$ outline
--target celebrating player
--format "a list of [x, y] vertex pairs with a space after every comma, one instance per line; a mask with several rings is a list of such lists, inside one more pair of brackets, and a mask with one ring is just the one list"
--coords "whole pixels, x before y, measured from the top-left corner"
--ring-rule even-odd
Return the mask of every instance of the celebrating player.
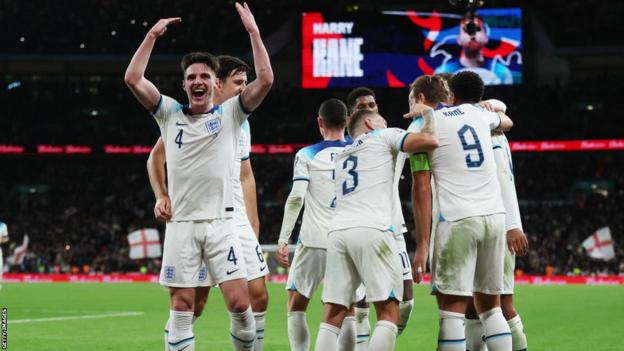
[[489, 131], [498, 128], [508, 130], [512, 124], [507, 116], [486, 111], [474, 105], [480, 101], [483, 94], [483, 82], [476, 73], [460, 72], [450, 80], [451, 99], [454, 106], [434, 111], [427, 105], [415, 102], [411, 104], [411, 115], [429, 115], [435, 118], [437, 134], [440, 140], [440, 147], [428, 154], [435, 181], [440, 214], [435, 237], [434, 257], [432, 261], [433, 281], [440, 310], [440, 328], [437, 348], [442, 351], [466, 350], [464, 327], [464, 316], [469, 297], [474, 294], [475, 306], [485, 327], [485, 339], [490, 351], [511, 350], [511, 335], [500, 308], [500, 295], [503, 291], [503, 262], [505, 246], [504, 227], [504, 209], [496, 176], [496, 168]]
[[[259, 223], [257, 219], [255, 183], [249, 158], [251, 142], [249, 124], [246, 120], [242, 126], [239, 146], [234, 163], [232, 182], [234, 186], [234, 219], [235, 231], [242, 245], [248, 276], [248, 286], [252, 308], [256, 324], [256, 338], [254, 350], [262, 350], [266, 309], [268, 302], [268, 296], [264, 276], [268, 274], [268, 270], [258, 242], [258, 236]], [[222, 55], [218, 57], [219, 61], [219, 68], [216, 74], [217, 78], [217, 86], [213, 102], [218, 105], [241, 93], [247, 84], [247, 75], [250, 70], [249, 66], [242, 60], [231, 56]], [[154, 211], [157, 218], [168, 220], [171, 216], [170, 202], [165, 181], [165, 147], [161, 137], [159, 138], [148, 158], [147, 166], [151, 185], [157, 199]], [[195, 301], [194, 320], [202, 314], [207, 298], [210, 286], [204, 281], [196, 288]], [[169, 320], [165, 329], [165, 343], [168, 336]], [[255, 226], [251, 225], [249, 218], [255, 218]]]
[[[512, 350], [517, 351], [527, 350], [527, 340], [521, 319], [514, 306], [513, 299], [515, 260], [516, 255], [526, 255], [528, 248], [528, 241], [523, 231], [514, 180], [512, 159], [508, 141], [504, 133], [497, 131], [492, 134], [493, 150], [497, 168], [498, 181], [500, 185], [503, 202], [506, 211], [505, 226], [507, 241], [507, 247], [505, 251], [504, 270], [504, 290], [501, 296], [501, 306], [503, 314], [510, 328], [512, 336]], [[483, 326], [477, 315], [473, 305], [469, 303], [466, 314], [466, 336], [467, 350], [474, 351], [485, 351], [485, 346], [482, 338], [483, 332]], [[497, 100], [488, 100], [494, 109], [505, 112], [506, 108], [505, 104]]]
[[366, 301], [375, 304], [378, 322], [370, 342], [370, 350], [393, 350], [396, 339], [399, 311], [398, 302], [403, 294], [402, 270], [392, 230], [394, 219], [392, 211], [394, 202], [394, 177], [397, 153], [401, 151], [414, 153], [432, 150], [437, 146], [437, 140], [433, 135], [424, 133], [409, 133], [397, 128], [387, 129], [385, 120], [377, 113], [367, 110], [360, 110], [351, 116], [348, 128], [354, 142], [336, 157], [335, 167], [336, 179], [336, 207], [329, 231], [325, 283], [322, 299], [325, 303], [323, 318], [315, 346], [318, 351], [335, 350], [338, 334], [357, 287], [363, 283], [366, 290]]
[[[305, 207], [298, 243], [286, 287], [288, 291], [288, 335], [292, 351], [309, 351], [310, 339], [306, 316], [306, 312], [309, 301], [325, 275], [327, 236], [330, 221], [334, 214], [335, 200], [334, 181], [335, 177], [334, 164], [335, 156], [351, 143], [345, 140], [345, 132], [347, 116], [347, 109], [343, 102], [337, 99], [328, 99], [321, 104], [317, 119], [323, 141], [299, 150], [295, 158], [293, 177], [293, 186], [287, 200], [278, 245], [278, 257], [280, 265], [288, 267], [288, 241], [304, 203]], [[351, 336], [355, 341], [355, 320], [352, 316], [343, 328], [338, 343], [348, 343], [349, 333], [345, 331], [351, 326]]]
[[[403, 170], [404, 164], [407, 154], [403, 153], [399, 153], [396, 159], [396, 164], [394, 184], [395, 193], [394, 196], [393, 208], [394, 220], [393, 224], [397, 250], [403, 269], [402, 273], [404, 285], [403, 300], [399, 303], [400, 315], [400, 320], [398, 325], [399, 335], [403, 332], [410, 318], [413, 307], [413, 284], [411, 267], [405, 241], [404, 235], [407, 231], [403, 216], [401, 202], [398, 191], [398, 184]], [[360, 110], [369, 110], [378, 114], [378, 107], [375, 94], [371, 89], [364, 87], [360, 87], [352, 90], [347, 97], [347, 104], [351, 114]], [[363, 298], [355, 304], [355, 312], [357, 331], [357, 351], [366, 351], [370, 333], [369, 310], [368, 305]]]
[[[189, 106], [183, 106], [172, 98], [162, 95], [154, 85], [143, 76], [156, 39], [164, 34], [169, 24], [181, 22], [181, 18], [162, 19], [151, 29], [133, 57], [125, 75], [126, 83], [142, 105], [152, 113], [158, 123], [165, 146], [172, 215], [167, 223], [160, 283], [170, 289], [171, 306], [168, 342], [171, 350], [195, 350], [192, 324], [196, 289], [200, 281], [219, 284], [231, 317], [230, 329], [234, 350], [252, 349], [256, 334], [254, 318], [249, 303], [246, 266], [243, 259], [241, 246], [232, 224], [233, 208], [231, 173], [242, 124], [253, 110], [257, 108], [269, 91], [274, 79], [269, 59], [253, 16], [247, 5], [235, 4], [236, 8], [250, 37], [258, 79], [251, 83], [240, 95], [215, 106], [212, 100], [216, 82], [217, 59], [208, 53], [188, 53], [182, 60], [184, 75], [183, 87], [189, 101]], [[207, 268], [201, 269], [202, 262]]]

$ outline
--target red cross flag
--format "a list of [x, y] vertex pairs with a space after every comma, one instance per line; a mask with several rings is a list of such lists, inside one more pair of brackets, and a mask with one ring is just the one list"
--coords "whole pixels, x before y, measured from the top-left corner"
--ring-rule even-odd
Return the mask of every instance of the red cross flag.
[[585, 240], [582, 245], [586, 250], [589, 256], [593, 258], [606, 260], [610, 260], [615, 257], [614, 248], [612, 239], [610, 229], [609, 227], [604, 227], [599, 229], [587, 238]]
[[129, 255], [131, 259], [139, 259], [146, 258], [161, 257], [162, 253], [161, 246], [157, 229], [151, 228], [144, 228], [136, 231], [132, 232], [127, 236], [130, 248]]

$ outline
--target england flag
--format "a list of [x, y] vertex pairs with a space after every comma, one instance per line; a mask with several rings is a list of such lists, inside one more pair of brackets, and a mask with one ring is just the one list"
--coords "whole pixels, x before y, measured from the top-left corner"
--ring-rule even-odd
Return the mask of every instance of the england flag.
[[613, 241], [612, 240], [610, 229], [609, 227], [604, 227], [599, 229], [587, 238], [586, 238], [582, 244], [589, 256], [596, 259], [609, 260], [613, 259], [615, 257]]
[[136, 231], [132, 232], [127, 236], [130, 248], [129, 255], [131, 259], [137, 259], [161, 257], [162, 251], [157, 229], [151, 228], [144, 228]]

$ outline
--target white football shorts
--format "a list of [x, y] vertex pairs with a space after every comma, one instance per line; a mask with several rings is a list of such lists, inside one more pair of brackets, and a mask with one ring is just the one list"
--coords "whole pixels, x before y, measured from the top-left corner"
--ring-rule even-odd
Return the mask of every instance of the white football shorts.
[[327, 258], [324, 289], [322, 299], [326, 303], [340, 304], [348, 308], [354, 300], [354, 295], [359, 285], [363, 284], [365, 288], [366, 302], [384, 301], [392, 298], [401, 301], [403, 293], [402, 269], [393, 232], [366, 227], [358, 227], [330, 232], [328, 238]]
[[161, 273], [159, 283], [167, 287], [178, 287], [182, 288], [204, 286], [213, 286], [229, 280], [240, 279], [247, 279], [247, 274], [244, 255], [238, 237], [233, 231], [232, 219], [213, 219], [215, 220], [168, 222], [166, 226]]
[[492, 214], [494, 215], [470, 217], [456, 221], [441, 221], [437, 224], [432, 271], [432, 289], [447, 295], [466, 296], [472, 296], [474, 292], [495, 295], [503, 294], [503, 273], [504, 257], [506, 249], [505, 214]]

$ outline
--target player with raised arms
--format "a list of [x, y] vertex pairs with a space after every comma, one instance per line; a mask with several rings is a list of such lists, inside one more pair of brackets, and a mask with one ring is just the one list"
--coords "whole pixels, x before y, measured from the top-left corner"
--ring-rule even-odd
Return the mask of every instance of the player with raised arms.
[[[181, 22], [181, 18], [162, 19], [152, 27], [134, 55], [126, 72], [125, 82], [141, 104], [152, 113], [160, 128], [166, 150], [167, 172], [172, 215], [167, 223], [160, 283], [169, 288], [170, 302], [169, 349], [194, 351], [195, 343], [192, 327], [195, 299], [195, 290], [201, 279], [219, 285], [231, 317], [230, 331], [234, 350], [247, 350], [253, 347], [256, 333], [254, 318], [249, 302], [246, 266], [243, 258], [241, 246], [232, 224], [233, 204], [231, 173], [243, 123], [251, 112], [257, 108], [268, 93], [273, 83], [273, 75], [268, 54], [265, 49], [255, 20], [248, 6], [235, 3], [236, 8], [245, 28], [249, 34], [258, 78], [241, 93], [217, 106], [212, 102], [218, 68], [218, 59], [207, 53], [193, 53], [185, 55], [181, 64], [184, 74], [183, 86], [190, 104], [184, 106], [172, 98], [162, 95], [144, 75], [156, 39], [164, 34], [169, 24]], [[202, 262], [207, 270], [201, 270]]]
[[437, 139], [430, 133], [409, 133], [397, 128], [386, 128], [386, 121], [379, 114], [369, 110], [359, 110], [351, 116], [347, 127], [354, 142], [336, 157], [335, 167], [336, 179], [336, 211], [329, 228], [325, 284], [322, 299], [325, 303], [323, 317], [315, 347], [317, 351], [336, 350], [339, 331], [357, 288], [363, 283], [367, 302], [375, 304], [378, 321], [369, 345], [370, 350], [393, 350], [398, 332], [399, 312], [398, 302], [402, 299], [403, 290], [402, 269], [393, 233], [394, 216], [392, 212], [394, 201], [394, 179], [397, 154], [401, 151], [410, 153], [428, 151], [437, 147]]
[[[293, 176], [293, 186], [286, 202], [278, 246], [278, 259], [281, 266], [288, 267], [288, 242], [302, 207], [305, 205], [299, 238], [286, 287], [288, 291], [288, 336], [292, 351], [309, 351], [310, 337], [306, 317], [306, 312], [309, 302], [325, 275], [327, 236], [330, 221], [334, 214], [335, 202], [334, 182], [335, 178], [334, 161], [337, 154], [343, 151], [350, 142], [345, 139], [345, 133], [347, 117], [347, 108], [343, 102], [337, 99], [327, 99], [320, 105], [317, 121], [323, 141], [306, 147], [298, 151], [295, 157]], [[338, 343], [343, 344], [355, 341], [355, 320], [352, 316], [343, 328]], [[346, 332], [350, 328], [351, 332]]]
[[489, 131], [499, 128], [507, 131], [513, 124], [505, 114], [489, 112], [476, 105], [481, 99], [484, 90], [483, 81], [474, 72], [460, 72], [452, 77], [450, 84], [452, 106], [435, 111], [423, 103], [412, 102], [407, 117], [421, 115], [434, 117], [441, 147], [429, 153], [428, 157], [434, 176], [440, 215], [435, 237], [432, 264], [432, 280], [440, 311], [440, 326], [437, 350], [446, 351], [466, 350], [464, 327], [464, 317], [469, 298], [474, 295], [475, 306], [485, 327], [485, 341], [491, 351], [511, 350], [511, 335], [500, 308], [500, 295], [503, 291], [503, 264], [505, 245], [504, 222], [505, 212], [500, 193]]
[[[251, 305], [256, 325], [256, 340], [254, 344], [254, 350], [261, 350], [263, 345], [264, 328], [268, 297], [264, 276], [268, 274], [267, 266], [258, 241], [259, 227], [256, 198], [255, 183], [250, 160], [251, 137], [250, 133], [249, 122], [245, 121], [242, 126], [242, 131], [232, 173], [232, 181], [234, 188], [234, 227], [242, 245], [248, 276], [248, 286]], [[218, 56], [219, 68], [216, 74], [217, 82], [213, 102], [217, 105], [241, 93], [247, 85], [247, 77], [250, 67], [243, 61], [235, 57], [224, 55]], [[147, 166], [150, 182], [156, 198], [154, 211], [156, 218], [166, 220], [171, 219], [171, 204], [167, 190], [165, 174], [166, 155], [164, 143], [160, 137], [151, 152], [147, 162]], [[210, 288], [207, 281], [203, 280], [196, 289], [195, 300], [194, 321], [202, 314]], [[169, 320], [165, 328], [165, 343], [168, 344]]]

